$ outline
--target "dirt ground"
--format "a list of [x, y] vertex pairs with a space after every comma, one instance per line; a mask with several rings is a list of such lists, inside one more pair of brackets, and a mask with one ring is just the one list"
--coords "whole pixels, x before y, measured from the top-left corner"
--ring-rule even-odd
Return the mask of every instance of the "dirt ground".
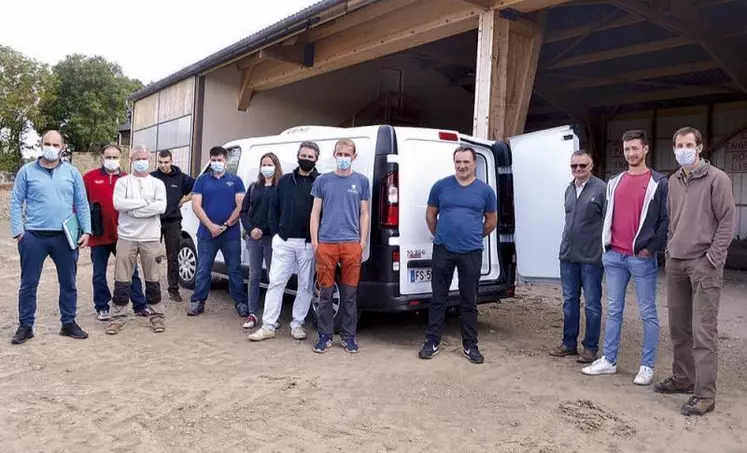
[[[560, 291], [555, 285], [522, 286], [518, 298], [480, 307], [480, 346], [487, 359], [484, 365], [472, 365], [459, 355], [459, 320], [450, 319], [442, 353], [431, 361], [420, 361], [416, 354], [423, 337], [424, 315], [370, 315], [363, 318], [359, 336], [361, 353], [353, 357], [337, 347], [322, 357], [311, 352], [312, 338], [298, 343], [289, 338], [287, 312], [278, 338], [257, 344], [249, 343], [222, 284], [217, 284], [203, 316], [188, 319], [183, 304], [167, 303], [167, 333], [154, 335], [144, 319], [133, 320], [117, 338], [104, 335], [105, 324], [96, 320], [92, 311], [89, 251], [82, 254], [79, 267], [79, 323], [91, 334], [87, 341], [77, 341], [59, 336], [56, 275], [50, 261], [46, 266], [39, 292], [36, 337], [24, 345], [12, 346], [9, 341], [17, 326], [18, 255], [6, 222], [0, 225], [0, 286], [0, 452], [40, 451], [49, 452], [319, 451], [412, 452], [428, 451], [559, 452], [744, 452], [747, 448], [747, 371], [746, 274], [729, 272], [720, 312], [721, 343], [718, 410], [704, 418], [686, 418], [678, 414], [686, 396], [661, 396], [631, 383], [638, 367], [641, 331], [634, 302], [628, 304], [617, 376], [584, 377], [575, 361], [550, 359], [546, 351], [560, 341], [562, 322]], [[656, 379], [665, 377], [672, 359], [664, 306], [659, 301], [662, 330]]]

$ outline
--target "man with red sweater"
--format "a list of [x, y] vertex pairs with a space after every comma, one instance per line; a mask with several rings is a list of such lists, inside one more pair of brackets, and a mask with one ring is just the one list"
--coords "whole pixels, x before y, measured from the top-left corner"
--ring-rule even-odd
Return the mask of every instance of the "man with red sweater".
[[[115, 145], [105, 145], [101, 152], [102, 158], [102, 167], [90, 171], [84, 175], [83, 179], [91, 211], [92, 233], [89, 242], [93, 267], [93, 298], [98, 320], [104, 321], [109, 320], [109, 303], [112, 297], [108, 284], [106, 275], [109, 256], [116, 254], [118, 214], [113, 205], [113, 196], [115, 184], [118, 179], [126, 175], [120, 168], [121, 149]], [[140, 316], [148, 316], [148, 311], [141, 281], [136, 266], [132, 278], [130, 294], [134, 312]]]

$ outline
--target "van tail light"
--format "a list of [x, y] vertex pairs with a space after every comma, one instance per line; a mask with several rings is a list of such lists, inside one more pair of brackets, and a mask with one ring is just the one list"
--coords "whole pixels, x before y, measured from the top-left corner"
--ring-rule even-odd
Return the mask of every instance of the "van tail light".
[[400, 252], [399, 250], [396, 250], [392, 251], [392, 271], [395, 272], [399, 272], [400, 270]]
[[440, 132], [439, 133], [439, 138], [440, 140], [449, 141], [459, 141], [459, 139], [458, 134], [457, 134], [453, 132], [448, 132], [442, 131]]
[[399, 209], [398, 176], [398, 172], [390, 172], [383, 178], [381, 186], [381, 193], [379, 206], [380, 222], [381, 228], [398, 228], [399, 220]]

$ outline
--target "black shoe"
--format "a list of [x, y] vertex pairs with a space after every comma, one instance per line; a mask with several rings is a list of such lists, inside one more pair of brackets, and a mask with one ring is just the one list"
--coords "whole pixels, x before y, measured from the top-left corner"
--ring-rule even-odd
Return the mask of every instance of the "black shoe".
[[440, 344], [432, 340], [428, 339], [425, 342], [422, 348], [419, 352], [418, 356], [422, 359], [430, 359], [437, 355], [439, 351]]
[[204, 302], [190, 302], [187, 312], [188, 317], [189, 316], [197, 316], [203, 313], [204, 312], [205, 304]]
[[88, 334], [79, 327], [75, 321], [71, 321], [73, 322], [63, 325], [60, 331], [60, 335], [70, 337], [76, 339], [84, 339], [88, 338]]
[[11, 344], [22, 344], [28, 340], [34, 337], [33, 328], [30, 326], [19, 326], [15, 334], [12, 339]]
[[236, 304], [236, 310], [239, 316], [240, 317], [244, 318], [248, 317], [250, 313], [248, 307], [248, 305], [243, 303], [239, 303], [241, 304]]
[[475, 364], [482, 364], [484, 361], [484, 357], [479, 351], [477, 345], [473, 345], [468, 348], [467, 347], [463, 348], [463, 355], [471, 362]]
[[169, 298], [173, 301], [178, 302], [182, 302], [183, 300], [181, 296], [178, 291], [170, 291], [168, 292]]

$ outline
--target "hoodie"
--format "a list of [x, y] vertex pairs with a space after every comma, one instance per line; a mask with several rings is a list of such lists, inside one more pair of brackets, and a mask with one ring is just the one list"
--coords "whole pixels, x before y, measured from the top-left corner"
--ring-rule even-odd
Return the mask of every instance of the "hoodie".
[[161, 216], [161, 222], [164, 223], [179, 221], [182, 219], [179, 203], [182, 198], [192, 192], [195, 180], [187, 174], [183, 173], [178, 166], [172, 165], [171, 172], [167, 174], [162, 172], [159, 168], [150, 174], [164, 183], [166, 190], [167, 202], [166, 211]]

